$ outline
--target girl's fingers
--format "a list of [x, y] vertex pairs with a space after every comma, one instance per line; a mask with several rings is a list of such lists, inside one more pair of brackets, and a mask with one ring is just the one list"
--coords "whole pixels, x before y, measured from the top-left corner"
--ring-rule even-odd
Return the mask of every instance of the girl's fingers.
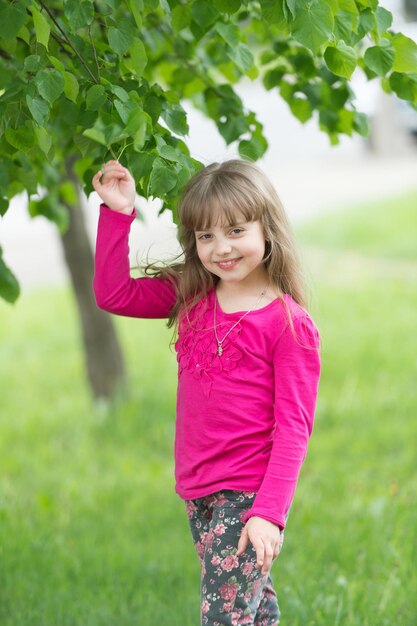
[[135, 182], [128, 169], [123, 166], [116, 160], [112, 160], [105, 163], [99, 171], [93, 176], [92, 182], [94, 189], [98, 192], [107, 186], [118, 180], [126, 182]]
[[264, 555], [265, 547], [261, 539], [254, 541], [252, 541], [252, 544], [256, 552], [257, 560], [256, 567], [259, 568], [263, 566], [264, 562]]
[[270, 545], [265, 545], [264, 550], [264, 562], [262, 570], [262, 574], [265, 575], [268, 573], [271, 567], [273, 558], [273, 553], [272, 546]]
[[101, 168], [104, 173], [108, 173], [108, 172], [120, 170], [126, 170], [126, 168], [119, 163], [119, 162], [115, 160], [111, 160], [103, 164], [102, 168]]
[[92, 180], [93, 187], [97, 190], [97, 189], [102, 187], [100, 180], [100, 179], [102, 175], [102, 171], [100, 169], [94, 176]]

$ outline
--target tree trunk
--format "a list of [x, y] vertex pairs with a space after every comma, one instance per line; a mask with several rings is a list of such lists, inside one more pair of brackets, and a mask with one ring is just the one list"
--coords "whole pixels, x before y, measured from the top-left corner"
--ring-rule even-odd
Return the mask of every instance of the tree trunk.
[[[95, 302], [92, 285], [94, 270], [93, 255], [87, 233], [81, 207], [82, 198], [79, 192], [79, 201], [75, 207], [65, 202], [70, 218], [70, 224], [68, 229], [65, 233], [60, 235], [63, 246], [66, 261], [70, 274], [80, 319], [88, 378], [94, 397], [110, 399], [114, 394], [125, 382], [125, 371], [123, 355], [116, 334], [113, 322], [110, 315], [99, 309]], [[67, 164], [68, 178], [74, 183], [75, 187], [79, 190], [77, 179], [72, 168], [72, 164], [68, 159]]]

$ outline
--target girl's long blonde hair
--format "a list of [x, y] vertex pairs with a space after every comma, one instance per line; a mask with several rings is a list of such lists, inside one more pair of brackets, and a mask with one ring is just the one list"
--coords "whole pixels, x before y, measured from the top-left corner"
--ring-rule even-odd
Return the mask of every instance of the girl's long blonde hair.
[[205, 230], [215, 224], [220, 214], [221, 221], [231, 225], [235, 224], [238, 217], [248, 221], [259, 220], [263, 227], [266, 241], [264, 261], [271, 283], [279, 289], [279, 297], [288, 293], [302, 308], [307, 308], [305, 290], [305, 282], [290, 225], [277, 193], [268, 178], [260, 169], [250, 162], [235, 159], [219, 163], [213, 163], [197, 172], [190, 180], [184, 189], [179, 204], [179, 231], [178, 236], [182, 251], [179, 256], [184, 258], [179, 262], [173, 262], [162, 267], [154, 263], [147, 264], [144, 268], [145, 274], [170, 280], [175, 287], [177, 298], [168, 321], [168, 328], [176, 324], [183, 306], [187, 312], [218, 283], [219, 278], [206, 270], [200, 261], [197, 253], [195, 231]]

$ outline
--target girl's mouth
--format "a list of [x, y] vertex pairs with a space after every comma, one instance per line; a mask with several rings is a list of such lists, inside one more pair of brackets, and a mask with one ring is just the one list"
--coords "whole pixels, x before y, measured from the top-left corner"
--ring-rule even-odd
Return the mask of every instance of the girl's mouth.
[[220, 269], [227, 270], [232, 269], [238, 264], [241, 259], [239, 258], [237, 259], [233, 259], [225, 261], [216, 262], [216, 264]]

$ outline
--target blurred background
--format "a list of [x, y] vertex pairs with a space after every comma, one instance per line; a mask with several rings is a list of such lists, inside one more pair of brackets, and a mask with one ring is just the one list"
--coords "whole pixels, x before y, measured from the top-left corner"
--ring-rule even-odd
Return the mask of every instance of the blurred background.
[[[272, 179], [294, 226], [309, 281], [311, 313], [322, 335], [322, 372], [315, 428], [291, 513], [283, 552], [272, 569], [285, 625], [298, 626], [417, 626], [417, 385], [417, 112], [355, 76], [358, 109], [370, 114], [370, 138], [345, 138], [334, 148], [313, 121], [301, 126], [275, 94], [254, 83], [242, 83], [238, 90], [248, 108], [256, 112], [270, 144], [269, 151], [259, 164]], [[87, 383], [77, 313], [55, 227], [42, 217], [30, 220], [23, 199], [18, 198], [0, 223], [0, 240], [5, 260], [21, 282], [22, 294], [13, 307], [0, 300], [0, 625], [5, 626], [119, 626], [169, 624], [175, 626], [196, 626], [199, 612], [199, 564], [193, 548], [182, 503], [174, 492], [173, 455], [176, 379], [175, 351], [169, 345], [172, 334], [163, 320], [115, 319], [126, 359], [129, 388], [111, 404], [92, 401]], [[177, 251], [176, 230], [168, 211], [158, 218], [158, 203], [138, 202], [144, 221], [136, 220], [131, 233], [131, 261], [168, 258]], [[191, 154], [205, 163], [237, 156], [226, 149], [213, 124], [189, 109]], [[416, 40], [417, 2], [384, 2], [395, 15], [395, 27]], [[93, 247], [100, 201], [93, 193], [83, 206]]]

